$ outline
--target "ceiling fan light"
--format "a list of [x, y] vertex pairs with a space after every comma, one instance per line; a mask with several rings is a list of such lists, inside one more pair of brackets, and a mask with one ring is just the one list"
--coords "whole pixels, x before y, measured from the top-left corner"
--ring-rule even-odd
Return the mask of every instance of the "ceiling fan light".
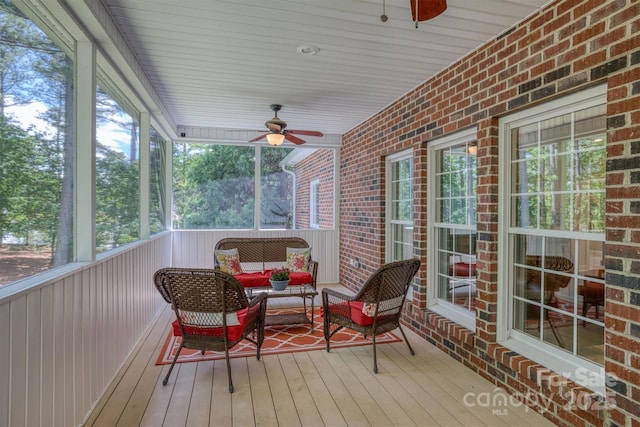
[[266, 138], [268, 143], [273, 146], [277, 146], [281, 145], [284, 141], [285, 137], [285, 135], [280, 133], [267, 133]]

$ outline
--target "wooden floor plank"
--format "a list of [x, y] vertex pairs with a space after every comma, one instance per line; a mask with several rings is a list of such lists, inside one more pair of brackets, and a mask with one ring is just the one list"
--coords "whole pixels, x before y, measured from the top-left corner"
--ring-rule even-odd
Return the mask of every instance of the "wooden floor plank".
[[[428, 383], [421, 381], [421, 371], [417, 369], [411, 370], [406, 370], [408, 363], [405, 358], [411, 357], [408, 348], [404, 347], [405, 353], [399, 352], [388, 358], [388, 352], [383, 351], [388, 347], [388, 343], [377, 346], [379, 361], [379, 373], [375, 376], [385, 388], [407, 412], [411, 414], [414, 421], [424, 419], [432, 418], [435, 424], [445, 426], [463, 425], [447, 407], [441, 404], [441, 396], [436, 393], [432, 394]], [[371, 362], [372, 351], [353, 350], [363, 365], [369, 366]], [[426, 411], [426, 416], [422, 414]]]
[[319, 350], [306, 353], [331, 395], [347, 425], [356, 426], [364, 426], [369, 425], [366, 417], [351, 395], [349, 391], [328, 361], [324, 350]]
[[254, 357], [248, 357], [247, 362], [251, 384], [251, 393], [253, 405], [253, 411], [257, 426], [268, 427], [278, 426], [278, 420], [273, 400], [271, 396], [271, 391], [268, 380], [264, 359], [258, 360]]
[[214, 365], [213, 361], [207, 361], [203, 362], [198, 362], [190, 402], [186, 425], [193, 426], [208, 425], [211, 414], [211, 395], [213, 388], [213, 375]]
[[307, 386], [314, 403], [325, 425], [334, 427], [347, 426], [346, 422], [342, 416], [342, 414], [333, 398], [320, 373], [309, 356], [309, 352], [303, 352], [292, 354]]
[[300, 419], [296, 411], [296, 407], [279, 358], [275, 354], [263, 357], [270, 389], [271, 391], [270, 397], [273, 401], [279, 425], [296, 427], [301, 425]]
[[214, 361], [213, 378], [213, 388], [211, 392], [211, 418], [209, 422], [217, 427], [233, 427], [232, 399], [232, 395], [228, 390], [228, 378], [226, 368], [226, 361], [223, 359]]
[[343, 353], [350, 353], [350, 349], [346, 348], [342, 348], [333, 350], [327, 354], [327, 359], [344, 384], [350, 392], [353, 398], [367, 418], [370, 425], [375, 426], [387, 426], [395, 424], [393, 420], [402, 419], [397, 413], [386, 414], [380, 403], [375, 398], [377, 389], [369, 391], [364, 385], [359, 377], [344, 360]]
[[295, 406], [302, 425], [322, 425], [322, 418], [315, 404], [310, 391], [298, 366], [295, 361], [293, 352], [278, 355], [281, 365], [285, 367], [284, 372], [285, 377], [291, 391]]
[[[389, 387], [391, 383], [385, 380], [390, 378], [388, 374], [374, 373], [372, 363], [372, 346], [360, 346], [346, 349], [340, 353], [345, 363], [359, 379], [363, 386], [370, 391], [372, 397], [389, 419], [393, 422], [403, 426], [416, 425], [437, 425], [434, 419], [425, 411], [415, 412], [416, 407], [411, 396], [407, 395], [400, 387]], [[388, 362], [385, 366], [390, 367], [393, 362]]]
[[179, 367], [179, 371], [170, 377], [169, 382], [167, 386], [173, 382], [173, 391], [164, 422], [164, 425], [172, 426], [185, 425], [188, 416], [190, 404], [198, 363], [182, 363], [175, 366], [174, 371]]
[[[420, 343], [420, 351], [416, 348], [417, 361], [407, 357], [406, 361], [416, 366], [423, 367], [424, 361], [428, 359], [434, 369], [426, 372], [427, 376], [426, 381], [439, 383], [444, 382], [441, 388], [452, 398], [448, 401], [465, 404], [465, 402], [476, 405], [471, 408], [467, 406], [459, 407], [451, 407], [457, 417], [465, 417], [467, 421], [474, 418], [481, 419], [489, 425], [552, 425], [547, 420], [535, 413], [532, 422], [528, 412], [535, 412], [521, 405], [517, 405], [507, 408], [507, 411], [500, 411], [500, 407], [493, 408], [480, 405], [475, 397], [482, 398], [497, 393], [504, 392], [487, 380], [474, 373], [467, 367], [454, 361], [445, 354], [429, 344]], [[387, 348], [395, 351], [388, 356], [394, 358], [403, 353], [405, 348], [399, 346], [399, 343], [389, 344]], [[420, 342], [419, 337], [409, 331], [408, 336], [415, 348], [414, 342]], [[492, 413], [493, 409], [498, 411]]]
[[247, 362], [247, 358], [235, 358], [230, 360], [235, 390], [232, 396], [233, 426], [250, 426], [256, 423], [254, 416], [250, 383]]
[[[169, 365], [165, 365], [159, 378], [153, 393], [149, 401], [142, 419], [140, 425], [147, 427], [162, 426], [172, 398], [174, 385], [173, 382], [168, 383], [167, 386], [162, 386], [162, 381], [169, 369]], [[179, 364], [172, 373], [172, 376], [176, 376], [179, 372]]]

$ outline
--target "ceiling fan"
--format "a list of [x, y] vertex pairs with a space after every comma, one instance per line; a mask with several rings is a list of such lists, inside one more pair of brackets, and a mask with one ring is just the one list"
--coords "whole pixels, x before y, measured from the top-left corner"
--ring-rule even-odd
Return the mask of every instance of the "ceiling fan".
[[279, 118], [277, 114], [283, 106], [279, 104], [271, 104], [270, 107], [275, 113], [275, 117], [265, 122], [268, 132], [260, 136], [249, 141], [250, 142], [256, 142], [266, 137], [268, 143], [275, 146], [280, 145], [284, 142], [285, 139], [297, 145], [305, 144], [305, 141], [293, 135], [294, 134], [313, 136], [324, 136], [321, 132], [317, 131], [295, 130], [290, 130], [286, 129], [287, 123]]

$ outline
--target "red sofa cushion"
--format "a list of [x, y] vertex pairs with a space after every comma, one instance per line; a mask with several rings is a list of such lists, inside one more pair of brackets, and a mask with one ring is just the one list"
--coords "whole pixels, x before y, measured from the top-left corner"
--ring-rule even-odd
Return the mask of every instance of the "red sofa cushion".
[[[267, 270], [263, 272], [255, 272], [238, 274], [233, 276], [235, 278], [246, 288], [255, 287], [266, 287], [270, 286], [269, 278], [271, 274], [271, 270]], [[312, 277], [310, 273], [306, 272], [290, 272], [290, 280], [289, 284], [291, 285], [312, 284]]]
[[[227, 326], [228, 338], [231, 341], [237, 341], [242, 336], [247, 320], [248, 308], [245, 308], [238, 311], [237, 313], [239, 325]], [[221, 337], [223, 334], [223, 326], [215, 327], [202, 327], [188, 326], [184, 325], [186, 334], [213, 336], [217, 336]], [[172, 322], [174, 336], [181, 336], [181, 333], [177, 319]], [[252, 312], [253, 312], [259, 309], [259, 304], [251, 308]]]
[[257, 287], [270, 286], [269, 280], [269, 276], [262, 272], [253, 272], [251, 273], [244, 273], [233, 276], [246, 288], [251, 287]]
[[292, 285], [312, 284], [312, 277], [310, 273], [306, 272], [291, 272], [290, 275], [290, 280], [289, 284]]

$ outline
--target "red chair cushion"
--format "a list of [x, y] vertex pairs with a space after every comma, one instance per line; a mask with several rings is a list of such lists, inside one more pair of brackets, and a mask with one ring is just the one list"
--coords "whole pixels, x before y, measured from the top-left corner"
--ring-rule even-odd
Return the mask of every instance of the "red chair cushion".
[[471, 264], [462, 262], [458, 262], [450, 266], [450, 275], [460, 277], [472, 277], [476, 275], [476, 264]]
[[[228, 338], [231, 341], [237, 341], [243, 334], [247, 320], [248, 308], [245, 308], [238, 311], [237, 314], [240, 325], [227, 326]], [[188, 326], [184, 326], [186, 334], [213, 336], [223, 336], [223, 326], [215, 327], [200, 327]], [[174, 336], [181, 336], [178, 320], [177, 319], [172, 323]], [[259, 305], [252, 307], [252, 312], [259, 309]]]
[[[364, 302], [358, 301], [352, 301], [347, 304], [349, 304], [350, 314], [350, 318], [353, 322], [362, 326], [369, 326], [373, 324], [374, 318], [363, 313]], [[329, 311], [344, 313], [345, 302], [340, 304], [331, 304], [329, 307]], [[379, 319], [385, 318], [390, 316], [379, 316]], [[321, 315], [324, 315], [324, 313], [321, 306]]]

